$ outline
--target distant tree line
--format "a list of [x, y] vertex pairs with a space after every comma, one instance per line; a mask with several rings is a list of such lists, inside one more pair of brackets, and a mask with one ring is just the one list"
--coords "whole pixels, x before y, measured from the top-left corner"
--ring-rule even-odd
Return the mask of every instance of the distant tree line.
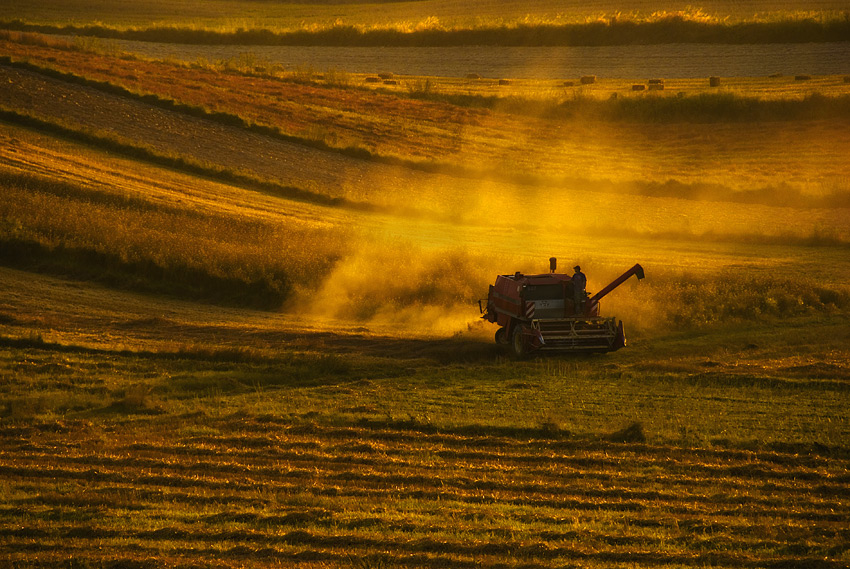
[[93, 36], [102, 38], [186, 44], [372, 46], [428, 47], [476, 45], [527, 46], [583, 46], [700, 43], [723, 43], [734, 44], [831, 42], [850, 41], [850, 18], [829, 20], [797, 19], [763, 22], [742, 22], [732, 23], [696, 21], [683, 18], [667, 18], [656, 21], [615, 20], [575, 24], [551, 25], [544, 24], [486, 27], [463, 29], [426, 29], [411, 31], [396, 29], [363, 29], [350, 25], [337, 25], [323, 29], [279, 32], [265, 29], [241, 29], [231, 32], [173, 27], [158, 27], [122, 30], [99, 25], [79, 26], [59, 26], [31, 24], [19, 20], [0, 22], [1, 29], [53, 34]]

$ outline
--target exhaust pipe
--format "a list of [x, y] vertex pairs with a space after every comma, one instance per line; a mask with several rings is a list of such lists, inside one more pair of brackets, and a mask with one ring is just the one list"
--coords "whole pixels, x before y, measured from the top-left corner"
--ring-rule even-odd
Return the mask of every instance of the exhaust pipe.
[[550, 257], [549, 261], [550, 263], [550, 273], [554, 273], [557, 267], [557, 261], [556, 257]]

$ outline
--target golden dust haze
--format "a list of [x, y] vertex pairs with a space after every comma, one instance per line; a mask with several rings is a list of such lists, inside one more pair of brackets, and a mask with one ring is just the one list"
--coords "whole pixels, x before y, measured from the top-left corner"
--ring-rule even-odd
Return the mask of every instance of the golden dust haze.
[[[128, 55], [105, 43], [70, 43], [7, 32], [4, 49], [18, 58], [64, 73], [83, 72], [99, 81], [114, 80], [130, 93], [148, 93], [266, 126], [309, 145], [297, 145], [247, 134], [208, 121], [202, 125], [158, 109], [152, 120], [134, 120], [137, 110], [124, 100], [123, 121], [112, 121], [105, 97], [87, 114], [69, 86], [37, 86], [45, 96], [31, 97], [32, 89], [5, 89], [3, 105], [23, 107], [32, 118], [106, 138], [110, 144], [139, 145], [156, 156], [186, 161], [191, 168], [240, 176], [282, 188], [280, 195], [185, 181], [161, 182], [161, 173], [123, 175], [69, 149], [58, 157], [33, 145], [41, 163], [22, 161], [15, 136], [4, 139], [5, 156], [16, 169], [40, 175], [53, 169], [74, 183], [117, 190], [158, 205], [146, 214], [105, 203], [90, 208], [82, 196], [71, 206], [57, 196], [25, 196], [5, 204], [7, 215], [22, 218], [21, 233], [54, 246], [64, 241], [118, 256], [124, 261], [146, 259], [254, 283], [263, 282], [286, 300], [282, 307], [297, 314], [395, 324], [404, 329], [446, 333], [465, 330], [478, 319], [477, 302], [499, 273], [545, 272], [549, 256], [559, 257], [562, 268], [578, 263], [587, 268], [591, 290], [598, 289], [638, 261], [651, 277], [638, 288], [629, 283], [606, 299], [602, 312], [621, 315], [639, 329], [834, 310], [844, 301], [847, 266], [850, 133], [845, 116], [792, 118], [772, 110], [767, 119], [727, 118], [699, 97], [715, 95], [732, 108], [742, 102], [762, 110], [777, 102], [805, 107], [814, 96], [838, 104], [848, 94], [843, 78], [725, 78], [718, 92], [707, 92], [706, 80], [666, 78], [663, 92], [633, 93], [631, 77], [602, 78], [591, 84], [565, 88], [563, 80], [515, 80], [503, 89], [492, 79], [397, 77], [392, 85], [367, 84], [365, 74], [278, 67], [243, 52], [236, 62], [152, 60]], [[611, 110], [650, 107], [666, 100], [692, 106], [690, 118], [611, 116]], [[663, 21], [677, 18], [672, 6], [639, 5], [617, 17]], [[721, 1], [708, 8], [683, 12], [686, 21], [723, 21], [713, 13], [745, 17]], [[107, 219], [129, 228], [114, 239], [105, 238]], [[50, 217], [33, 213], [35, 201], [68, 214]], [[418, 4], [451, 14], [450, 2]], [[549, 4], [540, 2], [528, 7], [542, 19]], [[192, 216], [191, 209], [214, 216], [207, 224]], [[372, 160], [345, 154], [352, 149], [371, 152]], [[671, 303], [696, 291], [700, 302]], [[769, 291], [763, 301], [751, 296], [753, 286]], [[591, 17], [573, 4], [565, 8], [581, 19]], [[430, 98], [412, 98], [427, 81]], [[774, 8], [790, 15], [801, 6], [789, 4]], [[432, 26], [449, 25], [446, 16], [429, 19]], [[79, 213], [87, 208], [101, 212], [90, 219]], [[197, 135], [164, 134], [173, 120], [175, 131]], [[11, 86], [22, 77], [7, 69]], [[118, 166], [139, 171], [137, 163]]]
[[[846, 0], [708, 0], [696, 8], [668, 0], [426, 0], [406, 1], [294, 0], [2, 0], [0, 45], [0, 566], [56, 568], [181, 567], [259, 569], [274, 566], [322, 568], [483, 567], [848, 567], [850, 502], [850, 76], [760, 72], [758, 77], [681, 78], [671, 64], [660, 88], [643, 89], [652, 77], [542, 77], [481, 77], [480, 68], [413, 77], [391, 68], [357, 71], [265, 57], [281, 45], [228, 46], [235, 37], [275, 43], [289, 30], [311, 42], [481, 34], [505, 48], [508, 35], [533, 39], [575, 24], [579, 33], [639, 33], [655, 41], [670, 30], [701, 30], [745, 40], [795, 30], [787, 42], [850, 32]], [[601, 301], [601, 315], [622, 321], [627, 345], [611, 353], [527, 353], [481, 317], [479, 306], [499, 274], [546, 274], [552, 256], [567, 275], [579, 263], [594, 294], [639, 262], [646, 278], [630, 278]], [[649, 45], [663, 61], [680, 47], [662, 42]], [[580, 322], [570, 331], [593, 332], [593, 323]]]

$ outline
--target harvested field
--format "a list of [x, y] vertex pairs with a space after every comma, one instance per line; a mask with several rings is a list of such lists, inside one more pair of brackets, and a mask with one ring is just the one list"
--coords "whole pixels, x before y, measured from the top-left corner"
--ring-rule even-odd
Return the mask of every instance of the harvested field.
[[[848, 174], [843, 156], [850, 152], [845, 118], [810, 116], [808, 120], [782, 121], [791, 111], [781, 102], [771, 104], [770, 82], [760, 81], [743, 87], [767, 98], [767, 120], [726, 121], [721, 118], [669, 123], [648, 99], [644, 111], [636, 110], [638, 121], [584, 121], [580, 117], [600, 112], [598, 108], [583, 106], [593, 99], [567, 94], [561, 108], [565, 121], [502, 111], [499, 103], [492, 109], [461, 107], [447, 102], [413, 100], [393, 94], [295, 83], [278, 79], [148, 62], [7, 43], [4, 48], [39, 64], [100, 82], [107, 81], [132, 93], [148, 94], [198, 110], [226, 115], [218, 120], [263, 125], [295, 138], [362, 157], [364, 153], [409, 162], [429, 170], [465, 173], [464, 178], [510, 178], [525, 182], [550, 182], [572, 188], [607, 182], [628, 187], [673, 180], [709, 188], [719, 187], [734, 191], [789, 187], [809, 195], [842, 191]], [[691, 105], [710, 114], [739, 106], [733, 97], [700, 103], [699, 94]], [[51, 87], [32, 85], [26, 91], [71, 94], [55, 77], [43, 78]], [[15, 109], [39, 103], [11, 90], [3, 96]], [[614, 88], [630, 94], [631, 81], [602, 89], [598, 95], [607, 99]], [[75, 121], [81, 107], [79, 101], [59, 113]], [[665, 86], [674, 93], [694, 87], [694, 82], [678, 86], [669, 79]], [[55, 96], [42, 104], [56, 106], [49, 116], [68, 103]], [[820, 90], [834, 84], [847, 91], [840, 78], [823, 79]], [[743, 103], [744, 117], [760, 112]], [[631, 103], [625, 95], [620, 103], [626, 113]], [[788, 91], [793, 102], [807, 94]], [[79, 126], [98, 128], [88, 119]], [[4, 73], [24, 74], [22, 70], [4, 69]], [[132, 111], [122, 110], [128, 118], [133, 121]], [[221, 148], [239, 150], [223, 142]], [[700, 90], [710, 89], [702, 79]], [[34, 79], [15, 78], [23, 84]], [[526, 101], [524, 107], [540, 108]], [[540, 113], [553, 111], [544, 105]], [[155, 139], [139, 138], [155, 145]], [[326, 173], [315, 168], [317, 177]], [[272, 165], [265, 164], [264, 176]]]
[[845, 567], [848, 545], [848, 457], [828, 448], [751, 451], [719, 448], [708, 450], [491, 432], [476, 434], [431, 429], [424, 426], [371, 423], [331, 427], [300, 420], [232, 416], [221, 420], [184, 418], [178, 433], [156, 419], [114, 424], [82, 420], [47, 422], [2, 429], [0, 468], [7, 498], [0, 514], [1, 552], [7, 561], [38, 560], [40, 566], [62, 566], [70, 556], [85, 555], [91, 565], [145, 561], [198, 566], [262, 567], [277, 563], [427, 567], [442, 566], [559, 567], [568, 562], [588, 566], [689, 566], [707, 564], [720, 567], [771, 566], [778, 563], [817, 567]]
[[[722, 110], [703, 123], [671, 115], [669, 103], [702, 101], [675, 94], [676, 78], [665, 77], [657, 108], [640, 93], [590, 97], [579, 105], [639, 105], [629, 117], [550, 115], [496, 100], [419, 98], [433, 85], [426, 78], [409, 89], [397, 74], [369, 87], [347, 84], [343, 71], [309, 79], [271, 72], [151, 61], [6, 38], [0, 41], [0, 453], [0, 566], [53, 568], [240, 567], [477, 567], [537, 569], [560, 567], [846, 567], [850, 561], [850, 365], [847, 152], [849, 141], [840, 95], [824, 94], [814, 104], [789, 87], [750, 102], [769, 115], [786, 104], [798, 114], [775, 120], [731, 118]], [[613, 354], [506, 359], [476, 306], [497, 273], [543, 271], [554, 254], [565, 268], [580, 261], [595, 291], [638, 261], [648, 276], [607, 296], [602, 312], [624, 319], [630, 344]], [[530, 88], [483, 79], [461, 80], [485, 88]], [[794, 81], [795, 89], [821, 89], [828, 80]], [[638, 118], [651, 108], [663, 119]], [[636, 80], [618, 81], [624, 93]], [[592, 89], [611, 86], [599, 77]]]
[[[188, 159], [193, 171], [248, 173], [253, 182], [272, 182], [279, 193], [317, 203], [337, 203], [362, 208], [381, 208], [388, 211], [410, 210], [474, 220], [496, 214], [486, 196], [492, 192], [522, 200], [522, 195], [558, 191], [552, 219], [538, 217], [538, 223], [555, 227], [561, 223], [557, 212], [569, 210], [575, 203], [591, 201], [600, 205], [591, 226], [602, 227], [623, 219], [622, 211], [646, 210], [646, 216], [636, 220], [637, 225], [621, 229], [642, 232], [645, 228], [702, 233], [746, 234], [752, 227], [752, 214], [784, 222], [759, 224], [774, 235], [808, 237], [816, 230], [846, 240], [843, 211], [807, 208], [804, 217], [792, 209], [755, 206], [743, 209], [738, 205], [713, 202], [711, 216], [701, 215], [705, 203], [682, 204], [677, 191], [742, 200], [775, 201], [785, 190], [761, 189], [763, 197], [750, 198], [737, 187], [750, 177], [750, 184], [804, 178], [806, 191], [821, 191], [841, 178], [845, 164], [834, 156], [843, 148], [846, 131], [841, 123], [807, 122], [791, 131], [774, 124], [761, 124], [748, 139], [732, 140], [751, 127], [700, 127], [704, 134], [681, 134], [678, 128], [650, 127], [626, 127], [626, 132], [603, 134], [596, 130], [593, 137], [615, 137], [617, 144], [582, 138], [581, 132], [563, 133], [558, 149], [570, 149], [565, 154], [549, 149], [552, 159], [586, 161], [588, 179], [546, 180], [527, 186], [508, 183], [516, 171], [502, 178], [499, 169], [476, 180], [474, 171], [453, 175], [453, 165], [420, 168], [360, 159], [342, 152], [329, 152], [302, 142], [271, 138], [262, 133], [172, 110], [22, 70], [0, 67], [0, 73], [15, 86], [0, 94], [2, 104], [76, 132], [93, 133], [105, 140], [154, 153], [167, 163], [177, 157]], [[738, 160], [740, 165], [724, 164], [724, 182], [732, 170], [742, 171], [733, 188], [688, 186], [693, 176], [684, 166], [699, 161], [714, 162], [714, 158], [703, 154], [708, 146], [721, 161]], [[630, 162], [642, 173], [649, 164], [665, 172], [681, 171], [682, 185], [666, 189], [663, 183], [637, 183], [628, 171]], [[465, 165], [488, 153], [486, 132], [457, 142]], [[789, 144], [802, 146], [796, 156], [809, 170], [812, 161], [824, 164], [815, 180], [782, 157]], [[835, 133], [828, 148], [803, 146], [805, 140], [825, 130]], [[521, 159], [531, 161], [529, 168], [542, 168], [556, 177], [559, 169], [548, 169], [545, 155], [531, 153]], [[622, 158], [619, 185], [599, 177], [613, 168], [616, 158]], [[679, 141], [678, 156], [655, 157], [659, 147]], [[645, 198], [619, 195], [623, 193], [663, 193], [663, 197], [652, 198], [653, 208], [645, 208]], [[633, 148], [625, 149], [618, 135], [639, 135]], [[792, 189], [789, 198], [805, 205], [809, 198]], [[6, 154], [13, 163], [31, 158]], [[681, 169], [664, 165], [664, 161], [682, 162]], [[399, 129], [407, 141], [414, 143], [407, 129]], [[544, 138], [535, 138], [529, 145], [544, 145]], [[514, 161], [509, 138], [502, 137]], [[652, 150], [644, 141], [654, 137]], [[642, 162], [649, 151], [653, 160]], [[671, 218], [670, 207], [680, 212]], [[707, 146], [704, 135], [715, 141]], [[773, 148], [762, 148], [765, 139]], [[809, 203], [817, 205], [819, 196]]]

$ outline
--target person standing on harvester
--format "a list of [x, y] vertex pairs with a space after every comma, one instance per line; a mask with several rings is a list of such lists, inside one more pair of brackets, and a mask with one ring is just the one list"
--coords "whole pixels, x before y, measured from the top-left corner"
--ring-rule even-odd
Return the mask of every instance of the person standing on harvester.
[[583, 314], [583, 306], [585, 298], [585, 292], [587, 280], [586, 275], [582, 273], [579, 264], [574, 267], [575, 274], [572, 277], [574, 301], [574, 306], [575, 314]]

